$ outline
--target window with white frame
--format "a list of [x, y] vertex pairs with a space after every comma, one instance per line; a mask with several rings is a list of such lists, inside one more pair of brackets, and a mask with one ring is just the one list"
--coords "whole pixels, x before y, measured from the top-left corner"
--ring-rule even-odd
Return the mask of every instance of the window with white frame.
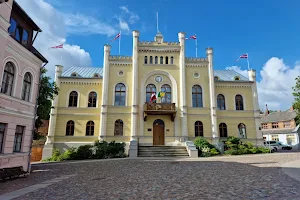
[[13, 152], [21, 152], [22, 145], [22, 141], [25, 128], [26, 127], [22, 126], [17, 125], [16, 128], [15, 137], [14, 141]]
[[285, 123], [284, 121], [284, 128], [291, 128], [291, 126], [290, 121], [286, 121]]

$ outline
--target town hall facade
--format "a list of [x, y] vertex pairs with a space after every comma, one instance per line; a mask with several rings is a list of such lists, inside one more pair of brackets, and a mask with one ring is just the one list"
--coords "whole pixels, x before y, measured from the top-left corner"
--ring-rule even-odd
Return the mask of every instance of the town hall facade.
[[[96, 140], [123, 142], [137, 141], [139, 145], [164, 145], [168, 146], [183, 145], [185, 141], [192, 140], [197, 136], [201, 136], [215, 143], [221, 141], [229, 136], [235, 136], [260, 145], [263, 140], [260, 120], [255, 70], [248, 70], [248, 78], [232, 70], [213, 70], [213, 48], [206, 48], [206, 58], [186, 58], [185, 53], [186, 35], [182, 32], [178, 33], [179, 42], [165, 42], [162, 34], [158, 32], [153, 42], [140, 41], [140, 31], [133, 31], [133, 39], [132, 56], [114, 56], [110, 54], [111, 46], [104, 45], [104, 59], [103, 68], [92, 67], [94, 68], [72, 67], [64, 70], [62, 66], [56, 66], [55, 80], [60, 90], [52, 105], [49, 129], [43, 157], [50, 157], [53, 148], [65, 149], [69, 147], [92, 143]], [[156, 97], [156, 101], [150, 101], [152, 95]]]

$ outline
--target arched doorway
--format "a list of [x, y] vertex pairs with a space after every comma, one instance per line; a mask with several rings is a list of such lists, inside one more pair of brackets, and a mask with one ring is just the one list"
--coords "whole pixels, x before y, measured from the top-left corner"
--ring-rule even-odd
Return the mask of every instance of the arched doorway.
[[164, 122], [160, 119], [156, 119], [153, 124], [153, 145], [164, 145], [165, 140], [164, 131], [165, 127]]

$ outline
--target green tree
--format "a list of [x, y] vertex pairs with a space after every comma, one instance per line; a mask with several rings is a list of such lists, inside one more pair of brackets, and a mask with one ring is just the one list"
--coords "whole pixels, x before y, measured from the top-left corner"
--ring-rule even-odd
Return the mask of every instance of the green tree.
[[51, 105], [52, 103], [51, 102], [55, 97], [58, 93], [59, 90], [55, 82], [51, 82], [51, 77], [47, 76], [46, 75], [47, 70], [46, 69], [42, 69], [41, 71], [42, 75], [40, 83], [38, 98], [37, 118], [35, 124], [36, 131], [42, 124], [42, 120], [48, 120], [50, 117]]
[[294, 87], [293, 88], [293, 92], [294, 90], [293, 94], [294, 98], [293, 107], [297, 113], [297, 116], [295, 120], [297, 125], [300, 123], [300, 112], [299, 114], [300, 108], [300, 76], [299, 76], [295, 79], [296, 81], [296, 83]]

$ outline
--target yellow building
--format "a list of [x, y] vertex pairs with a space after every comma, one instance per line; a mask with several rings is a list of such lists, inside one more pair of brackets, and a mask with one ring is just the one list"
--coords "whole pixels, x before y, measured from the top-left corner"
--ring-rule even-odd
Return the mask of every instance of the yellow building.
[[[255, 70], [250, 70], [247, 78], [232, 70], [213, 70], [213, 48], [206, 48], [206, 58], [186, 58], [185, 53], [185, 32], [178, 33], [179, 42], [165, 42], [162, 34], [158, 33], [152, 42], [139, 41], [140, 31], [133, 31], [133, 51], [132, 56], [116, 56], [110, 55], [111, 46], [104, 45], [104, 59], [103, 68], [84, 68], [72, 67], [64, 71], [62, 66], [57, 66], [55, 79], [60, 89], [59, 94], [53, 102], [49, 127], [49, 131], [43, 157], [49, 156], [53, 148], [63, 149], [68, 147], [92, 143], [98, 139], [108, 141], [126, 142], [137, 141], [139, 145], [158, 145], [177, 146], [184, 145], [186, 141], [192, 140], [197, 136], [202, 136], [212, 142], [216, 143], [229, 136], [235, 136], [252, 142], [256, 144], [261, 144], [263, 140], [260, 126], [261, 124], [259, 112]], [[157, 97], [156, 101], [149, 101], [153, 93]], [[164, 97], [158, 97], [159, 92]]]

